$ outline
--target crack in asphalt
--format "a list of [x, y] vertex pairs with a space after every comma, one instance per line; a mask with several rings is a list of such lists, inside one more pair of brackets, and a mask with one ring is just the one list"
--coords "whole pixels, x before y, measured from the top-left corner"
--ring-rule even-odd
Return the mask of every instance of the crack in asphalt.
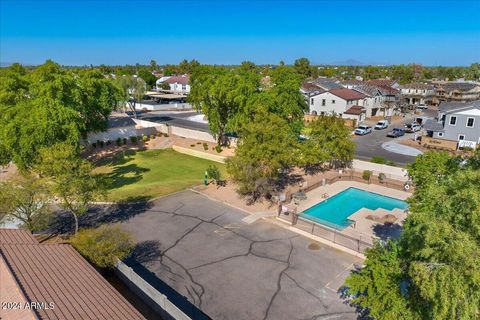
[[272, 296], [266, 310], [265, 315], [263, 319], [267, 319], [271, 308], [274, 301], [276, 297], [281, 290], [281, 279], [283, 275], [288, 268], [290, 268], [290, 259], [294, 248], [291, 239], [289, 239], [290, 247], [288, 258], [286, 262], [287, 265], [285, 267], [279, 274], [277, 281], [277, 288], [273, 295]]

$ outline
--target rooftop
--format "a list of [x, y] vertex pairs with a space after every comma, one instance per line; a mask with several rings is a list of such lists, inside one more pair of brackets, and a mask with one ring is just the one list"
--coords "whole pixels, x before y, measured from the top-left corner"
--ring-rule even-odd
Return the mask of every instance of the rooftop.
[[93, 268], [74, 248], [67, 244], [40, 244], [28, 231], [13, 229], [0, 229], [0, 257], [15, 280], [18, 288], [28, 302], [36, 302], [53, 303], [55, 308], [39, 308], [34, 310], [36, 317], [42, 319], [143, 319], [142, 315]]
[[365, 109], [363, 107], [356, 105], [349, 108], [349, 109], [345, 111], [345, 114], [358, 115], [365, 113]]
[[343, 99], [348, 101], [351, 100], [355, 100], [362, 99], [366, 97], [366, 95], [359, 92], [351, 89], [342, 88], [340, 89], [333, 89], [329, 91], [330, 93]]
[[448, 112], [448, 113], [462, 110], [466, 109], [475, 108], [480, 109], [480, 100], [475, 100], [477, 101], [467, 102], [441, 102], [438, 109], [439, 112]]

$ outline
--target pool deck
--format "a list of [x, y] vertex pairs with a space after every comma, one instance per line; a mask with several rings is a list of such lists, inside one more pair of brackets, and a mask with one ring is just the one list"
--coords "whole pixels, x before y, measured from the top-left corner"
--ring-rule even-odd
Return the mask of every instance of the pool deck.
[[[367, 184], [354, 181], [339, 181], [332, 184], [321, 186], [307, 193], [307, 199], [300, 202], [297, 208], [297, 212], [301, 212], [325, 200], [324, 193], [331, 197], [351, 187], [354, 187], [365, 191], [377, 193], [386, 196], [395, 198], [401, 200], [405, 200], [412, 195], [407, 192], [393, 189], [374, 184]], [[356, 222], [352, 225], [341, 231], [341, 233], [357, 238], [360, 238], [368, 242], [373, 243], [373, 238], [378, 238], [375, 234], [373, 230], [377, 225], [383, 224], [365, 218], [370, 215], [382, 216], [388, 214], [394, 214], [398, 219], [393, 223], [401, 227], [406, 216], [405, 210], [397, 209], [390, 211], [383, 209], [378, 209], [374, 211], [363, 207], [348, 218]]]

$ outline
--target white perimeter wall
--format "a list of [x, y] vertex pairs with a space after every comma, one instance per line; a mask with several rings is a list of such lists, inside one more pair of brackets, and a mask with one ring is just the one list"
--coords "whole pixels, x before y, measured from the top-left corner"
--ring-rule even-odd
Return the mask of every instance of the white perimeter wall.
[[352, 167], [356, 170], [361, 171], [368, 170], [372, 171], [374, 176], [378, 176], [379, 173], [385, 173], [386, 177], [401, 181], [408, 181], [407, 169], [403, 168], [390, 166], [382, 164], [378, 164], [370, 162], [354, 159], [352, 162]]
[[137, 136], [137, 131], [135, 127], [131, 126], [129, 127], [111, 128], [104, 132], [100, 132], [96, 133], [88, 134], [87, 138], [87, 142], [90, 143], [96, 142], [98, 140], [103, 141], [107, 141], [109, 140], [114, 141], [119, 138], [128, 138], [131, 136]]

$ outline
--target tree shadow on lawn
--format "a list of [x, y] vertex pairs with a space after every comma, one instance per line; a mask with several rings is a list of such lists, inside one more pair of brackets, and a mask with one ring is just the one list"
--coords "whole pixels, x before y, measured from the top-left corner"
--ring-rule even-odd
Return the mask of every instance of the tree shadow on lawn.
[[130, 185], [139, 181], [143, 179], [143, 173], [150, 171], [150, 169], [146, 168], [139, 167], [138, 165], [132, 163], [127, 165], [116, 165], [110, 173], [103, 174], [103, 178], [107, 180], [107, 186], [109, 190], [121, 188], [126, 185]]

